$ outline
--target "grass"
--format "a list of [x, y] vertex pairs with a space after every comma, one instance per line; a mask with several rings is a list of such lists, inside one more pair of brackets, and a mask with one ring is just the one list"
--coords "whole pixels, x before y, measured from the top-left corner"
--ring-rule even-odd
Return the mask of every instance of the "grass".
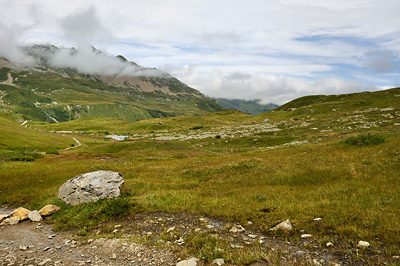
[[[73, 207], [63, 206], [63, 210], [52, 219], [58, 229], [76, 229], [79, 235], [88, 237], [101, 222], [132, 215], [138, 211], [147, 213], [158, 212], [195, 214], [218, 218], [228, 222], [245, 224], [251, 220], [257, 229], [268, 236], [300, 244], [300, 235], [305, 232], [313, 235], [313, 244], [322, 247], [329, 241], [334, 243], [334, 252], [355, 262], [366, 261], [370, 264], [379, 264], [383, 260], [389, 261], [390, 256], [400, 254], [400, 193], [400, 148], [399, 106], [391, 103], [389, 112], [382, 106], [377, 110], [370, 110], [370, 106], [355, 109], [352, 104], [345, 110], [339, 111], [319, 112], [320, 103], [315, 100], [308, 109], [316, 110], [311, 113], [301, 106], [294, 111], [276, 111], [254, 117], [240, 112], [228, 111], [197, 117], [181, 117], [160, 119], [149, 120], [132, 123], [116, 119], [85, 119], [56, 124], [28, 124], [40, 129], [85, 131], [87, 133], [74, 135], [82, 142], [82, 146], [52, 155], [52, 141], [46, 142], [49, 148], [43, 158], [37, 158], [34, 162], [4, 161], [0, 163], [0, 204], [23, 205], [36, 208], [50, 202], [55, 202], [59, 186], [69, 179], [81, 173], [102, 169], [122, 172], [125, 180], [125, 189], [132, 192], [119, 201], [105, 201]], [[266, 118], [279, 127], [280, 131], [259, 133], [248, 136], [223, 137], [217, 139], [215, 134], [206, 139], [174, 140], [156, 140], [150, 137], [120, 142], [104, 141], [101, 137], [106, 133], [149, 134], [185, 134], [241, 125], [260, 127]], [[211, 234], [188, 235], [186, 252], [198, 256], [209, 262], [221, 255], [230, 263], [244, 264], [260, 259], [278, 262], [280, 258], [274, 258], [255, 247], [245, 252], [217, 253], [227, 245], [223, 240], [215, 240]], [[63, 140], [68, 148], [71, 144], [71, 136], [36, 131], [3, 121], [2, 131], [18, 136], [19, 141], [37, 134], [45, 134], [47, 140], [53, 137]], [[288, 218], [295, 226], [294, 232], [287, 235], [269, 230], [273, 225]], [[372, 246], [367, 252], [359, 251], [358, 258], [356, 246], [359, 240], [369, 241]], [[2, 145], [11, 150], [21, 146], [3, 141]], [[367, 145], [364, 139], [378, 141], [380, 145]], [[309, 142], [300, 146], [286, 144], [304, 140]], [[378, 125], [365, 128], [366, 123]], [[317, 217], [323, 218], [318, 222], [313, 221]], [[29, 142], [29, 146], [35, 146], [34, 142]], [[354, 144], [361, 140], [363, 145]], [[380, 254], [376, 258], [370, 254]]]

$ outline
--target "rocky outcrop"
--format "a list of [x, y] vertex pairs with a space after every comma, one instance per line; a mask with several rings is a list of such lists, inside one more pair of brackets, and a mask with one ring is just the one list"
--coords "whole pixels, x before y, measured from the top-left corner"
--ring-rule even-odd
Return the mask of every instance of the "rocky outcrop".
[[94, 202], [100, 199], [109, 198], [115, 198], [120, 196], [120, 186], [123, 185], [124, 181], [121, 173], [116, 172], [112, 171], [105, 171], [101, 170], [99, 171], [92, 172], [79, 175], [69, 180], [62, 185], [59, 189], [58, 198], [65, 202], [66, 204], [71, 205], [76, 205], [82, 203], [90, 202]]

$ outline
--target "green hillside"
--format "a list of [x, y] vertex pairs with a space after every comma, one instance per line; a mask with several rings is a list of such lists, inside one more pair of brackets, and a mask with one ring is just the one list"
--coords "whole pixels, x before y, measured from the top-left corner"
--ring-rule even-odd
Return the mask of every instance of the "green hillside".
[[89, 117], [114, 117], [124, 119], [128, 121], [136, 121], [156, 117], [171, 117], [183, 115], [201, 115], [213, 111], [224, 110], [216, 102], [165, 73], [157, 77], [147, 76], [130, 77], [93, 75], [79, 73], [75, 69], [56, 68], [45, 65], [34, 68], [22, 69], [16, 67], [12, 69], [0, 66], [0, 106], [3, 111], [12, 112], [18, 115], [21, 120], [32, 120], [37, 121], [60, 122]]
[[[63, 210], [45, 220], [54, 223], [57, 230], [71, 230], [84, 239], [100, 237], [125, 237], [125, 234], [113, 234], [114, 224], [121, 224], [127, 231], [137, 215], [149, 216], [153, 214], [178, 215], [216, 221], [210, 229], [200, 224], [201, 232], [192, 231], [185, 233], [181, 226], [172, 233], [167, 233], [168, 225], [150, 235], [143, 233], [143, 227], [131, 240], [164, 247], [175, 247], [174, 241], [182, 237], [184, 245], [173, 250], [181, 257], [199, 257], [205, 265], [210, 265], [214, 259], [221, 258], [231, 265], [248, 265], [262, 261], [270, 265], [316, 265], [313, 259], [324, 260], [323, 265], [397, 265], [396, 257], [400, 252], [400, 156], [400, 87], [376, 92], [331, 96], [314, 96], [300, 98], [271, 111], [255, 116], [233, 110], [228, 110], [200, 115], [154, 118], [133, 122], [118, 118], [83, 118], [57, 123], [30, 120], [23, 125], [13, 122], [19, 119], [15, 112], [2, 111], [0, 142], [3, 153], [24, 150], [41, 154], [33, 161], [10, 160], [7, 156], [0, 157], [0, 204], [37, 208], [46, 203], [55, 203], [62, 206]], [[58, 188], [67, 180], [79, 174], [102, 169], [122, 172], [125, 181], [123, 197], [116, 201], [107, 201], [70, 207], [57, 200]], [[270, 230], [274, 225], [289, 218], [295, 228], [289, 233]], [[120, 134], [129, 136], [124, 142], [103, 138], [111, 134]], [[233, 233], [228, 230], [235, 224], [240, 224], [247, 230], [243, 233]], [[370, 242], [369, 248], [358, 248], [359, 240]], [[271, 243], [281, 243], [278, 250], [271, 248]], [[46, 152], [43, 147], [54, 148], [57, 152]], [[75, 137], [82, 145], [72, 146]], [[249, 234], [262, 236], [253, 241]], [[302, 238], [302, 234], [311, 234], [310, 238]], [[21, 159], [32, 154], [20, 154]]]

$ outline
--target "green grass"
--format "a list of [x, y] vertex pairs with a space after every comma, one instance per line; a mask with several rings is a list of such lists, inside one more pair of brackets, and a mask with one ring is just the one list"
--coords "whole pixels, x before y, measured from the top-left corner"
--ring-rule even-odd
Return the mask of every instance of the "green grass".
[[[180, 117], [146, 120], [133, 123], [113, 118], [91, 118], [55, 124], [40, 124], [29, 122], [29, 126], [50, 132], [41, 132], [20, 126], [5, 119], [0, 119], [2, 133], [0, 143], [8, 151], [22, 151], [21, 147], [27, 148], [45, 146], [44, 152], [51, 153], [51, 147], [71, 147], [73, 135], [82, 142], [82, 146], [55, 154], [45, 154], [31, 162], [4, 160], [0, 165], [0, 204], [39, 207], [46, 203], [55, 202], [59, 186], [69, 179], [81, 173], [103, 169], [121, 172], [125, 180], [124, 190], [131, 191], [118, 203], [108, 201], [71, 207], [63, 206], [63, 210], [53, 218], [54, 225], [60, 229], [76, 229], [79, 235], [86, 236], [93, 234], [94, 228], [106, 221], [128, 216], [138, 211], [147, 213], [160, 212], [196, 214], [219, 218], [227, 222], [245, 224], [251, 220], [257, 229], [267, 236], [300, 244], [300, 236], [303, 232], [313, 234], [313, 244], [322, 247], [329, 241], [334, 243], [333, 252], [342, 256], [350, 256], [354, 262], [363, 260], [372, 265], [400, 253], [400, 146], [399, 105], [387, 96], [369, 101], [383, 103], [377, 110], [368, 106], [354, 107], [354, 102], [336, 107], [336, 110], [326, 111], [327, 105], [315, 101], [308, 107], [301, 106], [294, 111], [275, 111], [257, 116], [252, 116], [236, 111], [217, 112], [201, 116]], [[281, 130], [245, 136], [197, 139], [166, 141], [147, 138], [119, 142], [102, 140], [106, 133], [141, 134], [185, 134], [225, 127], [253, 126], [258, 128], [265, 124], [266, 117]], [[186, 252], [202, 257], [204, 261], [211, 261], [219, 256], [234, 264], [245, 264], [261, 258], [273, 259], [255, 247], [252, 252], [218, 254], [218, 248], [224, 249], [227, 243], [214, 239], [212, 235], [201, 234], [187, 236]], [[270, 231], [271, 226], [289, 218], [295, 226], [294, 232], [286, 235]], [[366, 252], [359, 251], [357, 258], [356, 246], [359, 240], [369, 241], [373, 247]], [[85, 131], [87, 134], [52, 134], [52, 130], [59, 131], [66, 130]], [[305, 140], [309, 142], [299, 146], [286, 144]], [[317, 217], [323, 218], [319, 223], [312, 220]], [[377, 141], [379, 145], [364, 144]], [[391, 101], [387, 107], [383, 105], [385, 101]], [[380, 254], [375, 258], [370, 254]], [[15, 143], [10, 139], [15, 136]]]

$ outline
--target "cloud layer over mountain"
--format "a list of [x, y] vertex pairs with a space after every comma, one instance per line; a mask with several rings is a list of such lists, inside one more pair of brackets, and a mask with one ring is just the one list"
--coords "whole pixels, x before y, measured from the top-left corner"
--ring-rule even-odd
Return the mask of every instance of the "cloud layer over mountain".
[[[87, 72], [103, 63], [102, 59], [83, 53], [91, 45], [112, 55], [122, 54], [129, 59], [147, 67], [161, 67], [190, 85], [211, 96], [250, 98], [260, 98], [264, 101], [281, 103], [303, 95], [318, 93], [331, 94], [400, 86], [400, 42], [399, 19], [400, 2], [391, 0], [373, 1], [366, 0], [352, 1], [339, 0], [324, 2], [313, 0], [243, 1], [211, 0], [197, 1], [123, 0], [109, 1], [79, 0], [61, 1], [8, 0], [0, 2], [0, 9], [3, 13], [0, 19], [0, 53], [16, 60], [25, 60], [16, 46], [35, 43], [50, 43], [60, 47], [76, 47], [83, 52], [77, 65]], [[118, 68], [118, 63], [110, 62], [110, 69]], [[75, 63], [65, 60], [69, 66]], [[55, 59], [60, 64], [64, 63]]]

